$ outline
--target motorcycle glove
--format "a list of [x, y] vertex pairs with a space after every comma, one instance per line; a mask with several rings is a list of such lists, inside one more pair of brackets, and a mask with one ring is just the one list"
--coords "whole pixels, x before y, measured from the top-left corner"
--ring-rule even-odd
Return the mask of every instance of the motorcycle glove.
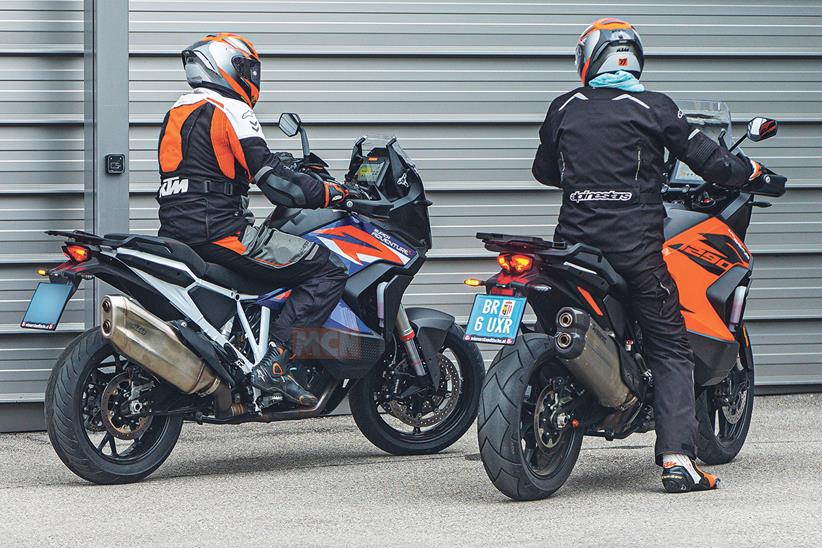
[[343, 201], [348, 195], [348, 189], [344, 186], [338, 183], [332, 182], [324, 182], [325, 190], [324, 208], [333, 207]]
[[759, 178], [763, 173], [763, 167], [761, 164], [739, 152], [736, 156], [748, 163], [751, 167], [751, 173], [747, 181], [753, 181]]

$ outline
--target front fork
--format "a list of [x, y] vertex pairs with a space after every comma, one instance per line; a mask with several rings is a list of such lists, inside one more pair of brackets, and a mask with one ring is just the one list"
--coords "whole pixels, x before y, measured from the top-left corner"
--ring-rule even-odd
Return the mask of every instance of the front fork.
[[397, 315], [396, 326], [399, 336], [405, 347], [407, 355], [416, 375], [421, 378], [429, 376], [414, 340], [415, 333], [403, 305], [400, 304]]

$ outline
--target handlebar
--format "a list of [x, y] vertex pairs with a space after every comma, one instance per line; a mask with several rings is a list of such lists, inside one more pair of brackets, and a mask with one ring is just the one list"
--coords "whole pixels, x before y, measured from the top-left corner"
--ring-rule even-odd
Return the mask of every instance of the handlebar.
[[696, 195], [704, 190], [709, 186], [713, 187], [713, 184], [706, 181], [693, 187], [687, 185], [683, 187], [675, 187], [663, 186], [662, 193], [663, 197], [674, 195], [687, 196]]
[[751, 192], [753, 194], [758, 194], [770, 196], [781, 196], [785, 191], [784, 186], [787, 181], [787, 177], [777, 174], [763, 165], [762, 172], [759, 177], [735, 189], [724, 187], [705, 181], [693, 187], [687, 185], [683, 187], [674, 187], [664, 186], [662, 192], [663, 198], [675, 198], [680, 197], [694, 199], [700, 196], [703, 192], [720, 187], [726, 190], [739, 190]]

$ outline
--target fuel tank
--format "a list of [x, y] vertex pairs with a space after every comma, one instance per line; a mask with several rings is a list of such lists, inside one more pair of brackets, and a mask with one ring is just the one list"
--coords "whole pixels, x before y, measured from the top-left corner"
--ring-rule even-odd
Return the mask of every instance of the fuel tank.
[[[714, 384], [724, 378], [734, 365], [738, 351], [738, 344], [734, 333], [729, 328], [732, 305], [737, 288], [747, 284], [752, 270], [752, 256], [743, 241], [718, 217], [708, 217], [703, 220], [693, 214], [686, 219], [683, 214], [674, 219], [682, 229], [679, 233], [669, 234], [663, 248], [663, 257], [679, 291], [682, 312], [696, 361], [695, 381], [700, 385]], [[744, 302], [735, 305], [744, 307]]]

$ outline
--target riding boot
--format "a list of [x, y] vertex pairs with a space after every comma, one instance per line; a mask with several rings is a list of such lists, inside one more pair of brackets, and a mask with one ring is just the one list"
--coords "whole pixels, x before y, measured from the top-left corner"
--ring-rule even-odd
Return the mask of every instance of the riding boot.
[[293, 355], [286, 346], [270, 343], [269, 348], [265, 355], [251, 371], [251, 384], [265, 393], [280, 392], [288, 400], [301, 406], [311, 407], [317, 404], [318, 398], [301, 385], [292, 375], [290, 371], [294, 369]]

